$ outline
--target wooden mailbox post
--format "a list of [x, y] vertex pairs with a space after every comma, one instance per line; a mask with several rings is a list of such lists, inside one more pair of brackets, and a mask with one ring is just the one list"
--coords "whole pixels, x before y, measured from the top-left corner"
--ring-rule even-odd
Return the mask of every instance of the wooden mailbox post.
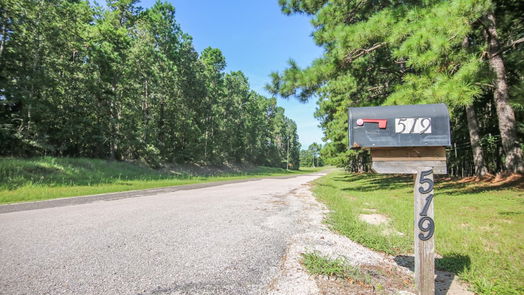
[[372, 157], [372, 168], [376, 173], [395, 174], [415, 174], [414, 201], [415, 277], [418, 294], [425, 295], [435, 294], [434, 269], [434, 259], [435, 253], [434, 232], [435, 228], [433, 207], [434, 187], [433, 174], [447, 174], [445, 146], [451, 146], [449, 116], [447, 108], [444, 104], [389, 106], [349, 108], [349, 144], [351, 149], [369, 149]]

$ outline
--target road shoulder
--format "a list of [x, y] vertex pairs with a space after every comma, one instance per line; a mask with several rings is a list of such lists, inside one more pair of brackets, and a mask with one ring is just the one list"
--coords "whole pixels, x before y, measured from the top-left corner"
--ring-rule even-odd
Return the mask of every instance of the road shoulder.
[[286, 179], [303, 176], [314, 175], [322, 172], [315, 172], [315, 173], [291, 175], [279, 176], [255, 177], [251, 178], [231, 180], [210, 182], [165, 187], [141, 190], [136, 190], [120, 192], [99, 194], [82, 196], [60, 198], [38, 201], [16, 203], [10, 204], [0, 205], [0, 214], [23, 211], [68, 206], [84, 204], [100, 201], [110, 201], [128, 198], [151, 196], [159, 194], [181, 191], [206, 188], [230, 184], [240, 183], [254, 181], [259, 181], [265, 179]]
[[[303, 203], [303, 210], [300, 219], [304, 231], [290, 238], [288, 249], [281, 262], [280, 271], [268, 287], [266, 294], [276, 295], [293, 294], [415, 294], [414, 279], [412, 256], [407, 256], [408, 263], [399, 263], [396, 257], [369, 249], [333, 231], [325, 221], [326, 216], [329, 212], [328, 208], [316, 199], [311, 190], [312, 184], [307, 184], [293, 191], [288, 197]], [[335, 275], [314, 275], [309, 272], [304, 265], [304, 254], [311, 254], [331, 260], [343, 261], [364, 276], [364, 280], [350, 276], [342, 277]], [[436, 275], [437, 294], [448, 294], [471, 295], [466, 286], [450, 273], [438, 271]]]

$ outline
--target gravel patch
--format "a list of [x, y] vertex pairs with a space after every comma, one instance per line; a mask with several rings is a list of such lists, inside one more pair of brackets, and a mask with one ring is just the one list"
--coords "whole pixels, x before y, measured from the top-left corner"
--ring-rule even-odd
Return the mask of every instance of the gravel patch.
[[[413, 269], [411, 265], [399, 265], [395, 257], [376, 252], [330, 230], [323, 221], [329, 210], [322, 204], [317, 201], [309, 189], [311, 185], [307, 184], [295, 190], [285, 198], [291, 207], [301, 207], [300, 221], [303, 231], [291, 237], [286, 253], [281, 262], [280, 271], [270, 284], [266, 294], [276, 295], [293, 294], [414, 294]], [[315, 252], [330, 259], [343, 258], [350, 264], [359, 268], [372, 276], [374, 284], [366, 286], [353, 282], [349, 279], [310, 275], [301, 263], [301, 254]], [[469, 295], [474, 293], [468, 292], [464, 284], [460, 283], [453, 274], [438, 272], [436, 283], [437, 294], [446, 294]], [[388, 217], [378, 214], [363, 214], [367, 220], [379, 224], [388, 223]]]
[[[283, 258], [280, 271], [269, 287], [267, 294], [334, 294], [341, 292], [340, 288], [347, 283], [335, 278], [317, 277], [311, 276], [304, 268], [301, 263], [301, 254], [312, 252], [334, 259], [342, 257], [351, 265], [366, 268], [373, 268], [377, 267], [397, 270], [403, 276], [409, 277], [409, 271], [405, 268], [398, 267], [392, 258], [367, 248], [331, 231], [323, 221], [328, 211], [326, 207], [315, 199], [309, 189], [309, 185], [304, 185], [287, 196], [291, 203], [302, 203], [303, 209], [301, 214], [300, 223], [306, 230], [291, 237], [286, 254]], [[337, 285], [335, 287], [329, 285]]]
[[381, 214], [360, 214], [359, 217], [360, 220], [370, 224], [375, 225], [385, 224], [389, 222], [389, 218]]

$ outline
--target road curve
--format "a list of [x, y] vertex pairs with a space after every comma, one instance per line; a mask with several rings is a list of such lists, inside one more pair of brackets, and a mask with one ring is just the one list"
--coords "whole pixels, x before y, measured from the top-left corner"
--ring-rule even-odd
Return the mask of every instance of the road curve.
[[289, 192], [323, 175], [323, 172], [283, 179], [259, 179], [251, 181], [174, 191], [162, 191], [144, 196], [137, 192], [135, 197], [113, 198], [77, 204], [50, 206], [0, 214], [0, 294], [259, 294], [264, 292], [278, 271], [280, 261], [285, 252], [290, 236], [305, 230], [298, 219], [302, 205], [286, 197]]

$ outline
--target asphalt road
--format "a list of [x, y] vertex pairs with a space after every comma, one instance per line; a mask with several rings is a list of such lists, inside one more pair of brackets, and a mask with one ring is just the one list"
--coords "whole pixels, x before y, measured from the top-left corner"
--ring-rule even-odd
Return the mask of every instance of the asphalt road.
[[46, 203], [42, 206], [14, 207], [0, 212], [0, 294], [263, 294], [277, 273], [291, 235], [306, 230], [298, 218], [301, 208], [296, 200], [290, 201], [286, 196], [291, 191], [322, 175], [318, 173], [283, 179], [265, 179], [203, 187], [190, 187], [186, 189], [143, 194], [136, 192], [105, 199], [98, 196], [87, 198], [79, 203]]

